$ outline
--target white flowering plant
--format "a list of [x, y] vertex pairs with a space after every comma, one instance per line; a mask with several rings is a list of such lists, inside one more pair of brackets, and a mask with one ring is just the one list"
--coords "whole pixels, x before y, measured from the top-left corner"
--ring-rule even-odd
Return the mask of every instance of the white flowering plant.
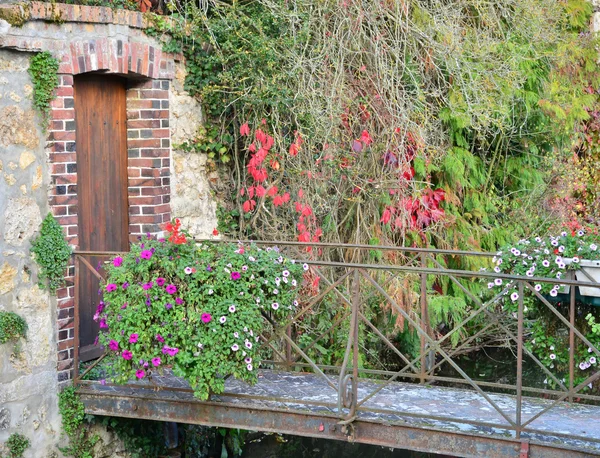
[[211, 393], [223, 392], [225, 377], [232, 376], [250, 383], [256, 383], [261, 354], [259, 337], [265, 328], [265, 316], [274, 321], [285, 320], [299, 306], [296, 298], [304, 272], [309, 266], [286, 258], [277, 249], [231, 243], [207, 243], [199, 245], [188, 239], [177, 224], [168, 226], [173, 230], [169, 239], [156, 239], [148, 236], [132, 247], [129, 253], [114, 258], [105, 266], [108, 275], [103, 287], [103, 298], [95, 317], [100, 323], [100, 343], [108, 350], [111, 371], [110, 378], [114, 383], [124, 383], [131, 379], [144, 379], [162, 371], [165, 366], [171, 367], [174, 373], [189, 382], [198, 398], [207, 399]]
[[[493, 259], [493, 272], [533, 278], [549, 278], [553, 282], [531, 281], [532, 287], [541, 294], [558, 302], [557, 307], [561, 313], [566, 313], [568, 307], [561, 307], [561, 281], [567, 277], [568, 272], [578, 270], [582, 260], [600, 260], [600, 236], [597, 229], [579, 230], [563, 232], [556, 236], [537, 237], [520, 240], [515, 244], [502, 247]], [[525, 288], [524, 306], [526, 333], [529, 337], [525, 343], [526, 348], [535, 354], [544, 365], [555, 374], [557, 380], [566, 379], [569, 369], [569, 345], [568, 332], [563, 332], [564, 328], [558, 317], [545, 306], [529, 290]], [[581, 331], [594, 346], [600, 346], [600, 325], [596, 324], [597, 309], [583, 304], [577, 304], [576, 328]], [[516, 282], [497, 278], [488, 283], [488, 288], [493, 295], [504, 291], [506, 298], [502, 302], [502, 307], [512, 318], [516, 318], [519, 295]], [[597, 356], [592, 349], [577, 339], [578, 343], [575, 349], [575, 364], [578, 371], [574, 378], [575, 384], [579, 384], [590, 375], [589, 370], [598, 366]], [[550, 377], [546, 377], [543, 383], [553, 388], [557, 387], [557, 382]], [[586, 389], [594, 389], [591, 383]]]
[[[556, 279], [557, 283], [535, 283], [534, 288], [544, 294], [556, 297], [561, 289], [560, 280], [565, 278], [567, 270], [578, 270], [581, 260], [600, 260], [600, 235], [595, 231], [578, 230], [570, 233], [564, 232], [557, 236], [538, 237], [520, 240], [514, 245], [503, 247], [493, 259], [495, 272], [530, 277], [540, 277], [552, 279]], [[506, 286], [504, 281], [499, 278], [488, 283], [488, 289], [501, 289]], [[518, 293], [513, 292], [509, 295], [514, 302], [518, 299]]]

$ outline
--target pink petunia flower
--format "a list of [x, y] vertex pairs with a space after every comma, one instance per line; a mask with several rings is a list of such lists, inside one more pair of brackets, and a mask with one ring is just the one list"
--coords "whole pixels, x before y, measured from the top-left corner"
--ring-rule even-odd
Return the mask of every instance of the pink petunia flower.
[[156, 284], [160, 287], [164, 286], [164, 285], [166, 281], [164, 278], [160, 277], [159, 276], [156, 280]]
[[144, 370], [142, 369], [140, 369], [136, 371], [136, 377], [140, 379], [144, 378], [145, 376], [146, 375]]
[[166, 288], [166, 292], [169, 294], [175, 294], [177, 291], [177, 289], [175, 285], [173, 284], [169, 284]]
[[122, 257], [118, 256], [113, 259], [113, 263], [114, 267], [120, 267], [122, 265], [123, 259]]
[[240, 272], [236, 271], [232, 271], [234, 272], [231, 272], [231, 279], [234, 280], [238, 280], [242, 277], [241, 276]]
[[106, 291], [110, 293], [111, 292], [115, 291], [117, 289], [117, 285], [113, 283], [111, 283], [106, 286]]
[[119, 343], [118, 342], [114, 340], [110, 340], [109, 345], [108, 345], [110, 350], [114, 351], [118, 351], [119, 345]]
[[127, 360], [131, 360], [132, 358], [132, 352], [128, 350], [124, 350], [122, 353], [122, 355], [123, 359]]
[[147, 260], [151, 259], [152, 255], [153, 255], [152, 251], [148, 250], [143, 250], [140, 255], [141, 257], [142, 258]]
[[206, 324], [210, 322], [212, 320], [212, 316], [208, 313], [202, 313], [201, 318], [202, 322]]
[[139, 335], [137, 333], [133, 333], [130, 335], [129, 342], [132, 343], [136, 343], [138, 340]]
[[166, 342], [165, 341], [163, 337], [159, 334], [158, 333], [155, 337], [156, 340], [162, 343]]
[[158, 367], [161, 363], [161, 358], [159, 357], [155, 357], [151, 359], [153, 366]]

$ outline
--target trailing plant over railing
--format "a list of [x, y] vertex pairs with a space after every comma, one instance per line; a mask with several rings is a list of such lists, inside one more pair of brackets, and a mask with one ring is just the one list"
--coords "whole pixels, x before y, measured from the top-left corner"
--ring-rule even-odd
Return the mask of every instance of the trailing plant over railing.
[[25, 338], [27, 331], [27, 324], [25, 320], [14, 312], [0, 311], [0, 345], [12, 340], [16, 340], [22, 337]]
[[42, 119], [42, 126], [45, 131], [48, 125], [50, 110], [50, 103], [55, 97], [55, 90], [58, 84], [58, 76], [57, 76], [59, 65], [58, 61], [47, 51], [32, 55], [30, 59], [29, 73], [32, 79], [33, 85], [33, 105], [40, 112]]
[[112, 380], [122, 384], [135, 377], [142, 379], [162, 372], [164, 367], [172, 367], [175, 374], [184, 377], [201, 399], [207, 399], [211, 392], [223, 392], [225, 378], [230, 375], [253, 384], [257, 379], [256, 368], [260, 361], [257, 342], [264, 325], [264, 316], [284, 317], [292, 313], [297, 304], [295, 298], [304, 266], [283, 257], [276, 249], [261, 249], [253, 245], [221, 244], [203, 244], [198, 246], [181, 231], [179, 219], [166, 227], [170, 233], [169, 240], [147, 237], [132, 247], [129, 253], [114, 258], [106, 267], [108, 277], [103, 287], [104, 297], [94, 316], [101, 323], [100, 343], [109, 351], [113, 373], [109, 374]]
[[[570, 313], [570, 294], [577, 294], [576, 286], [566, 288], [560, 284], [562, 280], [569, 279], [569, 274], [580, 269], [583, 261], [600, 260], [600, 236], [597, 228], [572, 229], [555, 236], [535, 237], [520, 240], [516, 243], [503, 246], [494, 259], [494, 272], [533, 278], [554, 278], [556, 283], [530, 282], [533, 290], [523, 288], [524, 313], [526, 317], [525, 328], [530, 337], [526, 342], [526, 347], [538, 356], [542, 363], [561, 377], [569, 372], [570, 345], [569, 336], [562, 332], [560, 318], [555, 314], [549, 312], [544, 300], [553, 301], [557, 306], [559, 311], [568, 317]], [[591, 306], [581, 302], [579, 295], [575, 295], [576, 303], [573, 315], [578, 327], [589, 342], [596, 346], [600, 344], [600, 335], [596, 321], [600, 316], [598, 307]], [[589, 376], [589, 369], [598, 365], [596, 357], [589, 346], [577, 339], [573, 351], [576, 373], [574, 379], [576, 386]], [[520, 293], [516, 283], [498, 279], [489, 279], [488, 288], [494, 295], [504, 293], [503, 310], [509, 314], [516, 316]], [[556, 382], [547, 377], [544, 383], [556, 388]], [[600, 297], [600, 288], [596, 293]], [[587, 389], [593, 388], [591, 383]]]
[[32, 240], [31, 252], [35, 255], [35, 260], [40, 267], [39, 282], [39, 286], [44, 289], [46, 286], [53, 295], [60, 286], [64, 285], [64, 278], [67, 266], [71, 256], [71, 250], [64, 237], [63, 229], [54, 218], [50, 212], [43, 221], [41, 227], [39, 236]]

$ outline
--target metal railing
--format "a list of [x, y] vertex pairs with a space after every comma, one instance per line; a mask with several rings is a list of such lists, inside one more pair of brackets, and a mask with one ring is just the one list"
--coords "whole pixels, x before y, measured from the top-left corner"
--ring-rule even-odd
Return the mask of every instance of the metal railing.
[[[342, 423], [349, 424], [362, 412], [398, 414], [394, 409], [383, 409], [368, 405], [368, 401], [396, 381], [412, 381], [427, 385], [436, 384], [465, 386], [479, 394], [503, 421], [487, 421], [459, 418], [441, 413], [434, 415], [402, 411], [401, 416], [499, 428], [512, 431], [518, 440], [523, 433], [550, 433], [533, 427], [532, 423], [565, 401], [572, 402], [599, 403], [600, 396], [580, 392], [589, 384], [600, 378], [600, 369], [576, 384], [575, 344], [582, 343], [600, 360], [600, 351], [576, 326], [576, 286], [600, 287], [600, 283], [590, 282], [510, 275], [484, 271], [475, 271], [444, 268], [439, 257], [458, 259], [493, 257], [491, 253], [362, 245], [315, 244], [309, 245], [315, 250], [332, 250], [342, 259], [355, 256], [365, 260], [365, 253], [374, 250], [402, 255], [402, 262], [397, 265], [303, 259], [310, 267], [309, 274], [320, 279], [320, 286], [315, 296], [305, 301], [286, 322], [278, 323], [265, 313], [266, 328], [261, 338], [269, 359], [263, 361], [263, 367], [275, 367], [285, 371], [310, 370], [321, 377], [336, 392], [336, 402], [315, 402], [323, 407], [336, 408]], [[555, 375], [526, 344], [525, 292], [539, 302], [568, 333], [569, 348], [568, 379]], [[513, 384], [479, 380], [468, 374], [457, 357], [468, 346], [490, 330], [501, 334], [515, 352], [516, 380]], [[432, 280], [445, 278], [469, 300], [470, 306], [463, 318], [444, 334], [432, 330], [429, 318]], [[367, 302], [383, 304], [404, 320], [410, 330], [418, 335], [419, 350], [417, 355], [408, 355], [400, 349], [371, 316]], [[309, 342], [300, 344], [295, 331], [300, 323], [324, 300], [339, 309], [333, 324]], [[85, 257], [115, 255], [119, 253], [75, 251], [75, 383], [86, 386], [97, 382], [82, 379], [101, 359], [97, 361], [82, 374], [78, 374], [79, 322], [78, 297], [80, 268], [86, 268], [99, 278], [100, 274]], [[348, 331], [343, 356], [338, 364], [325, 364], [310, 355], [316, 345], [332, 332], [342, 328]], [[380, 368], [361, 366], [361, 338], [366, 332], [377, 338], [394, 359], [394, 363]], [[570, 285], [568, 313], [564, 314], [550, 300], [535, 289], [534, 284]], [[468, 286], [473, 281], [491, 281], [498, 278], [503, 279], [503, 290], [486, 298], [475, 295]], [[389, 285], [402, 279], [407, 280], [416, 306], [408, 310], [389, 289]], [[524, 379], [523, 366], [525, 357], [551, 382], [551, 387], [528, 385]], [[522, 408], [524, 395], [543, 397], [550, 400], [539, 410], [525, 419]], [[502, 304], [508, 291], [516, 287], [518, 292], [516, 317], [503, 311]], [[305, 244], [290, 242], [243, 242], [274, 246], [294, 250], [296, 260]], [[494, 394], [508, 392], [514, 396], [515, 409], [503, 407], [494, 399]], [[477, 322], [478, 330], [454, 345], [449, 344], [454, 335]], [[574, 438], [596, 442], [600, 440], [584, 436], [578, 437], [552, 430], [552, 436]], [[442, 366], [450, 368], [458, 375], [436, 375]], [[269, 397], [270, 401], [290, 401]], [[378, 378], [378, 384], [366, 383]], [[364, 394], [359, 398], [359, 386]]]

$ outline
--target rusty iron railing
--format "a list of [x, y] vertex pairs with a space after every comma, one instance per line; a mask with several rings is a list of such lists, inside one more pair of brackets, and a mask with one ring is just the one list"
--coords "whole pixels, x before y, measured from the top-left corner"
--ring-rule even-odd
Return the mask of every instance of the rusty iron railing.
[[[484, 271], [475, 271], [444, 268], [439, 256], [450, 258], [492, 258], [493, 253], [363, 245], [345, 245], [317, 243], [310, 245], [315, 250], [335, 250], [342, 258], [372, 250], [400, 253], [404, 261], [397, 265], [303, 259], [310, 267], [311, 274], [320, 278], [321, 286], [317, 294], [296, 310], [294, 315], [286, 322], [278, 323], [265, 314], [266, 330], [260, 337], [270, 356], [262, 365], [287, 371], [310, 370], [324, 379], [337, 395], [336, 403], [322, 402], [323, 406], [336, 407], [342, 424], [351, 424], [360, 412], [384, 413], [388, 410], [368, 406], [367, 401], [395, 381], [413, 381], [427, 386], [435, 383], [465, 386], [479, 394], [506, 422], [493, 422], [458, 418], [444, 414], [428, 415], [403, 411], [401, 416], [499, 428], [512, 431], [517, 440], [524, 434], [549, 433], [532, 427], [534, 421], [565, 401], [578, 401], [595, 404], [600, 402], [600, 396], [580, 392], [589, 384], [600, 378], [600, 371], [596, 371], [575, 386], [575, 347], [577, 340], [589, 347], [600, 361], [600, 350], [589, 341], [576, 326], [576, 286], [600, 287], [600, 283], [569, 280], [517, 276]], [[526, 290], [568, 330], [569, 344], [568, 380], [559, 379], [525, 344], [525, 329], [524, 298]], [[515, 350], [516, 380], [514, 384], [477, 380], [467, 373], [456, 358], [466, 347], [495, 326]], [[436, 333], [431, 329], [428, 286], [433, 279], [445, 277], [469, 299], [472, 305], [466, 317], [445, 334]], [[366, 302], [375, 300], [384, 303], [419, 336], [419, 355], [411, 357], [403, 353], [369, 316]], [[333, 304], [333, 296], [339, 313], [332, 325], [307, 344], [300, 345], [293, 329], [326, 298]], [[102, 360], [103, 356], [81, 374], [78, 369], [79, 330], [78, 283], [80, 269], [84, 267], [100, 278], [100, 274], [85, 257], [116, 255], [120, 253], [79, 251], [75, 255], [75, 331], [74, 382], [80, 385], [99, 383], [83, 379], [88, 372]], [[360, 334], [367, 331], [377, 337], [395, 358], [397, 367], [379, 369], [360, 366], [361, 343]], [[319, 341], [340, 327], [346, 327], [348, 335], [340, 365], [325, 365], [309, 355]], [[542, 284], [570, 285], [568, 318], [532, 285]], [[418, 306], [408, 311], [387, 288], [392, 282], [408, 276], [416, 282], [409, 287], [418, 292]], [[486, 301], [472, 293], [464, 281], [503, 279], [504, 289]], [[528, 386], [524, 379], [523, 366], [525, 356], [553, 383], [554, 387]], [[516, 316], [516, 331], [501, 309], [501, 302], [506, 292], [516, 286], [519, 294]], [[521, 405], [525, 395], [554, 399], [530, 417], [524, 418]], [[455, 346], [449, 345], [453, 336], [478, 319], [482, 328]], [[493, 394], [510, 392], [515, 396], [516, 406], [514, 410], [504, 408], [495, 401]], [[306, 243], [278, 242], [239, 242], [275, 246], [295, 250], [296, 260]], [[376, 387], [359, 399], [359, 389], [364, 380], [380, 379]], [[458, 376], [436, 375], [436, 371], [444, 364], [452, 368]], [[574, 438], [553, 430], [552, 436]], [[581, 436], [582, 440], [600, 442], [600, 439]], [[165, 388], [165, 390], [192, 391], [180, 388]], [[271, 401], [289, 401], [289, 399], [267, 398]]]

